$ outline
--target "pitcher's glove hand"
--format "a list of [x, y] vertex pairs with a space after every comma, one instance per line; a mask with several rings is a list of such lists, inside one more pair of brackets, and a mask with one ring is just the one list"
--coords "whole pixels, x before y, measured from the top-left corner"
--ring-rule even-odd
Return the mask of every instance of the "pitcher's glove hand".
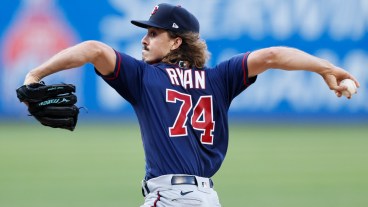
[[79, 111], [79, 108], [75, 104], [77, 101], [77, 96], [73, 93], [75, 93], [75, 86], [71, 84], [60, 84], [46, 85], [42, 82], [22, 86], [16, 90], [17, 96], [20, 101], [24, 102], [28, 105], [28, 109], [29, 113], [33, 116], [42, 124], [49, 127], [66, 129], [72, 131], [73, 131], [77, 123]]

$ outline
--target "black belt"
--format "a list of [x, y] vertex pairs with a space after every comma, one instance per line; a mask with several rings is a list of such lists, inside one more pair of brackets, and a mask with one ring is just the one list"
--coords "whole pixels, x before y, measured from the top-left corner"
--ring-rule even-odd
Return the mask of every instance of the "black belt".
[[[197, 180], [195, 176], [179, 175], [173, 175], [171, 179], [171, 185], [194, 185], [198, 186], [198, 184]], [[148, 187], [146, 181], [143, 181], [144, 183], [142, 190], [142, 193], [144, 197], [145, 195], [143, 188], [145, 188], [145, 190], [148, 194], [150, 192]], [[211, 178], [209, 178], [209, 182], [210, 186], [208, 187], [212, 188], [213, 186], [213, 182]]]

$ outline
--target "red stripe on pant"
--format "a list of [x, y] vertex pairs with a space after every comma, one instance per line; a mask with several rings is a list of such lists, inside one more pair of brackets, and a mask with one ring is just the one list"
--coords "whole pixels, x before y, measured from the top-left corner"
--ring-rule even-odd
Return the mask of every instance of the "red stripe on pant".
[[157, 193], [158, 198], [157, 196], [157, 199], [155, 201], [153, 206], [151, 207], [156, 207], [157, 206], [157, 202], [160, 201], [160, 197], [161, 197], [159, 193], [159, 190]]

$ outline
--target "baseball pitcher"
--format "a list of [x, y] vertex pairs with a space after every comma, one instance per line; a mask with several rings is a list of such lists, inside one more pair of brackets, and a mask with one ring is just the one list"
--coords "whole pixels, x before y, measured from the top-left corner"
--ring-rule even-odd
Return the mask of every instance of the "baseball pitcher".
[[[76, 124], [78, 109], [74, 106], [76, 99], [70, 98], [73, 93], [73, 88], [63, 85], [57, 93], [47, 93], [54, 87], [39, 83], [43, 78], [62, 70], [75, 68], [91, 62], [94, 66], [96, 73], [108, 84], [117, 91], [119, 95], [130, 103], [134, 109], [139, 122], [145, 155], [146, 170], [142, 185], [142, 190], [145, 200], [142, 207], [161, 206], [194, 206], [211, 207], [220, 206], [219, 198], [214, 188], [214, 182], [211, 178], [219, 169], [226, 155], [229, 137], [228, 126], [228, 110], [233, 99], [256, 81], [258, 75], [271, 68], [276, 68], [289, 71], [304, 70], [317, 73], [323, 78], [329, 88], [339, 97], [347, 88], [338, 84], [344, 79], [352, 79], [358, 87], [358, 82], [351, 74], [327, 61], [308, 54], [295, 48], [273, 47], [239, 54], [211, 68], [204, 66], [209, 56], [205, 41], [200, 38], [200, 26], [197, 18], [183, 7], [163, 3], [155, 6], [148, 20], [144, 21], [130, 21], [134, 25], [144, 28], [148, 31], [141, 40], [142, 48], [142, 60], [138, 60], [123, 52], [117, 51], [105, 44], [97, 41], [86, 41], [64, 50], [28, 73], [23, 86], [17, 90], [19, 99], [27, 104], [31, 113], [42, 123], [48, 126], [73, 130]], [[60, 110], [58, 106], [69, 112], [55, 115], [54, 110]], [[34, 113], [34, 104], [43, 117], [39, 120], [40, 113]]]

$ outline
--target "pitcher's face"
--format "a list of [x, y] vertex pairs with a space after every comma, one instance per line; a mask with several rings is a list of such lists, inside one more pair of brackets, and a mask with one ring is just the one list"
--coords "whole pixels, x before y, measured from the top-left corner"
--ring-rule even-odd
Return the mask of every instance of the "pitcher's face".
[[161, 61], [170, 51], [177, 48], [177, 46], [175, 46], [175, 38], [171, 38], [168, 33], [168, 32], [162, 29], [156, 28], [150, 27], [152, 28], [148, 28], [147, 33], [143, 38], [141, 41], [143, 47], [142, 48], [142, 60], [150, 64], [157, 63]]

